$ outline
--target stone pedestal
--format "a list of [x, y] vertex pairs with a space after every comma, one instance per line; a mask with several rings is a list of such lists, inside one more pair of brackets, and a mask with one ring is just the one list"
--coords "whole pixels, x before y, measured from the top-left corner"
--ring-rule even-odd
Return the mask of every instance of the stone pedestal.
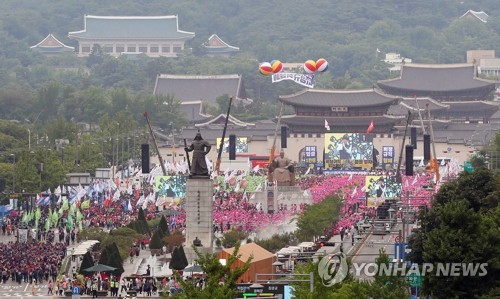
[[[185, 249], [191, 249], [193, 242], [197, 237], [202, 246], [198, 248], [203, 252], [212, 252], [213, 246], [213, 219], [212, 215], [213, 197], [213, 181], [208, 177], [194, 177], [187, 179], [186, 188], [186, 201], [185, 205], [186, 215], [186, 244]], [[192, 263], [195, 257], [187, 252], [192, 250], [185, 250], [189, 262]]]

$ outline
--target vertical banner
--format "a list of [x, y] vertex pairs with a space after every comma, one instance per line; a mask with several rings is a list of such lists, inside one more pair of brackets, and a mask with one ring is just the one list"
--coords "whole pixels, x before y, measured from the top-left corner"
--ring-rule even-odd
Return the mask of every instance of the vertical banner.
[[315, 146], [307, 146], [305, 147], [304, 158], [304, 162], [306, 162], [309, 167], [315, 167], [315, 166], [317, 162], [317, 147]]
[[382, 149], [382, 161], [381, 165], [382, 169], [386, 170], [393, 169], [394, 167], [394, 163], [395, 153], [394, 146], [383, 146]]
[[26, 243], [28, 240], [28, 229], [24, 229], [24, 228], [22, 229], [18, 229], [19, 239], [18, 239], [20, 243]]

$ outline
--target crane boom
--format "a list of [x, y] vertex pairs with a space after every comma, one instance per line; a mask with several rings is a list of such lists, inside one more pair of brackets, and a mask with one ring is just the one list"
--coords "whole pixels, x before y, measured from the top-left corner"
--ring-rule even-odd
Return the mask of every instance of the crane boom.
[[159, 151], [155, 136], [150, 123], [147, 112], [144, 112], [143, 115], [145, 118], [147, 122], [150, 133], [152, 137], [156, 152], [157, 152], [159, 160], [162, 170], [163, 175], [166, 176], [167, 176], [167, 174], [163, 159]]
[[435, 173], [436, 179], [436, 184], [440, 181], [439, 164], [438, 166], [434, 138], [433, 128], [432, 126], [430, 110], [427, 103], [427, 107], [426, 107], [428, 115], [428, 119], [430, 136], [432, 149], [432, 154], [430, 164], [430, 169]]
[[280, 126], [282, 114], [283, 114], [284, 107], [284, 103], [282, 102], [279, 115], [277, 122], [277, 124], [274, 135], [273, 143], [270, 154], [269, 159], [269, 165], [272, 163], [274, 158], [276, 145], [277, 135], [278, 130]]

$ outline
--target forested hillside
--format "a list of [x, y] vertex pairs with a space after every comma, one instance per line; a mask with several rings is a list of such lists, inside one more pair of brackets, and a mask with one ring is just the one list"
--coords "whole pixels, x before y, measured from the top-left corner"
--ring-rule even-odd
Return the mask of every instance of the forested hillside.
[[[215, 74], [242, 73], [250, 97], [259, 102], [275, 103], [278, 95], [296, 92], [300, 88], [288, 82], [273, 85], [268, 78], [260, 75], [257, 70], [259, 61], [278, 59], [284, 62], [303, 62], [308, 59], [326, 58], [331, 66], [327, 73], [317, 77], [316, 86], [320, 88], [356, 88], [371, 87], [375, 81], [390, 78], [387, 67], [381, 60], [387, 52], [396, 52], [418, 63], [464, 63], [466, 51], [472, 49], [489, 49], [500, 50], [500, 7], [497, 0], [460, 1], [456, 0], [422, 1], [375, 0], [303, 1], [299, 0], [247, 1], [214, 0], [210, 1], [122, 0], [101, 1], [53, 0], [4, 0], [0, 5], [0, 103], [4, 108], [0, 113], [2, 118], [23, 120], [26, 115], [36, 115], [41, 107], [54, 110], [52, 114], [84, 121], [108, 113], [112, 116], [126, 107], [134, 107], [141, 112], [143, 102], [152, 92], [155, 76], [159, 73], [188, 74]], [[48, 58], [29, 49], [51, 32], [67, 45], [77, 47], [77, 42], [67, 39], [67, 32], [83, 29], [84, 14], [99, 15], [179, 15], [179, 30], [195, 32], [196, 36], [188, 45], [194, 50], [177, 59], [144, 59], [136, 61], [106, 57], [96, 63], [70, 55]], [[241, 48], [240, 53], [231, 59], [209, 58], [203, 55], [201, 45], [214, 32], [230, 44]], [[486, 12], [490, 17], [487, 23], [472, 19], [459, 18], [469, 9]], [[44, 100], [43, 96], [49, 83], [56, 94]], [[118, 101], [113, 89], [121, 89], [127, 99]], [[276, 111], [268, 110], [255, 112], [264, 117], [271, 115]], [[120, 107], [116, 102], [129, 104]]]
[[[259, 62], [277, 60], [300, 63], [310, 59], [326, 58], [330, 66], [327, 71], [316, 76], [316, 88], [354, 89], [370, 88], [375, 82], [398, 75], [389, 73], [387, 65], [382, 60], [387, 52], [395, 52], [418, 63], [465, 63], [466, 50], [487, 49], [500, 50], [500, 7], [497, 0], [339, 0], [335, 1], [271, 0], [211, 0], [205, 1], [133, 0], [1, 0], [0, 8], [0, 187], [3, 181], [9, 186], [15, 181], [17, 187], [30, 192], [58, 186], [68, 172], [83, 172], [88, 169], [126, 163], [131, 159], [137, 159], [141, 143], [147, 142], [148, 134], [142, 112], [148, 111], [154, 127], [165, 135], [174, 134], [188, 123], [181, 111], [176, 95], [152, 96], [156, 74], [242, 74], [247, 95], [255, 101], [246, 107], [236, 105], [230, 113], [242, 120], [271, 119], [278, 114], [278, 96], [300, 91], [303, 87], [290, 81], [272, 84], [270, 78], [258, 74]], [[85, 15], [133, 16], [178, 15], [179, 30], [194, 32], [196, 36], [187, 46], [193, 50], [184, 52], [177, 58], [142, 58], [135, 60], [95, 54], [87, 58], [78, 58], [72, 52], [50, 58], [29, 49], [51, 33], [65, 44], [76, 47], [76, 41], [67, 39], [68, 32], [82, 30]], [[242, 50], [232, 58], [212, 58], [205, 56], [201, 45], [214, 33], [228, 43]], [[468, 9], [486, 12], [490, 17], [486, 24], [474, 19], [459, 19]], [[227, 98], [220, 97], [217, 107], [207, 107], [208, 113], [215, 115], [226, 111]], [[44, 174], [36, 172], [35, 164], [44, 162]], [[69, 145], [56, 147], [57, 139], [69, 140]], [[118, 159], [118, 147], [122, 153]]]

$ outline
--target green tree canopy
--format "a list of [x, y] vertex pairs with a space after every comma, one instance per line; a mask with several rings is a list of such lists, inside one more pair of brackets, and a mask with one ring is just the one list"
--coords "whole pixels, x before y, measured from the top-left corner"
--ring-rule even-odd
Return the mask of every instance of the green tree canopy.
[[489, 170], [481, 168], [471, 173], [462, 172], [457, 180], [444, 184], [436, 196], [430, 208], [420, 214], [419, 218], [422, 225], [421, 229], [410, 237], [409, 244], [412, 251], [408, 257], [414, 262], [439, 263], [469, 263], [473, 266], [487, 264], [487, 275], [457, 276], [439, 276], [434, 272], [426, 273], [422, 289], [425, 294], [432, 294], [433, 298], [452, 298], [457, 296], [461, 298], [471, 298], [489, 294], [499, 287], [500, 274], [498, 270], [500, 251], [498, 246], [500, 239], [498, 232], [500, 213], [498, 190], [498, 178]]
[[319, 203], [307, 206], [303, 214], [299, 216], [297, 223], [297, 230], [296, 234], [298, 239], [301, 241], [312, 241], [313, 236], [323, 235], [327, 229], [331, 228], [334, 222], [338, 220], [339, 211], [341, 204], [340, 198], [336, 195], [332, 195], [325, 197], [325, 199]]

